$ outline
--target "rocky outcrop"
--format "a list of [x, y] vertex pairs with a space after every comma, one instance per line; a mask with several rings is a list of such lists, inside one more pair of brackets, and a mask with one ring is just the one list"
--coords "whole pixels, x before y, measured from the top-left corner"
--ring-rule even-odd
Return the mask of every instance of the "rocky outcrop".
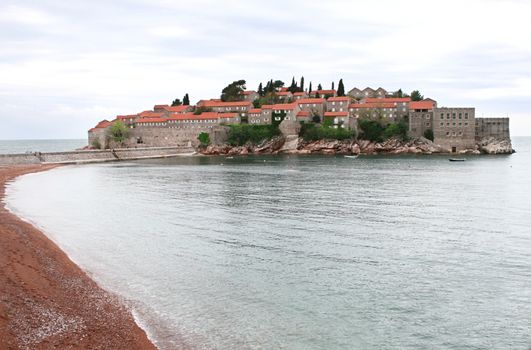
[[282, 135], [286, 137], [291, 136], [298, 136], [301, 129], [301, 125], [299, 122], [287, 120], [283, 120], [279, 125], [279, 130], [281, 131]]
[[478, 143], [479, 151], [486, 154], [510, 154], [515, 152], [512, 147], [510, 139], [499, 139], [491, 137], [481, 139]]

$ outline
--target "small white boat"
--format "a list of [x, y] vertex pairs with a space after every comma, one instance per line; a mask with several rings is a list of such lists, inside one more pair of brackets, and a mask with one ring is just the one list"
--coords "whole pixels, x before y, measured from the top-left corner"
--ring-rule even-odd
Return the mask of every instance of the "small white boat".
[[343, 157], [348, 158], [355, 159], [359, 157], [359, 155], [346, 155]]
[[234, 159], [234, 157], [232, 156], [229, 156], [225, 157], [225, 159]]
[[458, 158], [449, 158], [449, 161], [452, 162], [462, 162], [466, 161], [466, 159]]

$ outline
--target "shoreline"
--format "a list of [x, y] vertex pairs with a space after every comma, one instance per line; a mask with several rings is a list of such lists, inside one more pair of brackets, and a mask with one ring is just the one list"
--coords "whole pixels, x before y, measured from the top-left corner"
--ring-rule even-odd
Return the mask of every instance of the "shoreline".
[[0, 349], [38, 349], [61, 348], [96, 349], [156, 349], [144, 330], [136, 323], [132, 312], [119, 297], [103, 289], [78, 266], [52, 241], [40, 230], [17, 216], [6, 208], [4, 200], [6, 183], [21, 175], [48, 170], [59, 165], [16, 165], [18, 166], [0, 167], [0, 263], [2, 267], [0, 271]]

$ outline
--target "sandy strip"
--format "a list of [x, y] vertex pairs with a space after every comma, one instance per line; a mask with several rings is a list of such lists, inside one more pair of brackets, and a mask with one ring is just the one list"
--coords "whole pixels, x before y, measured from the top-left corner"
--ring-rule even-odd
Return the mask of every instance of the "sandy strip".
[[[135, 322], [130, 312], [123, 304], [118, 297], [103, 290], [76, 265], [50, 240], [39, 230], [7, 211], [3, 202], [0, 206], [0, 349], [156, 349], [148, 339], [145, 333]], [[4, 197], [5, 183], [22, 174], [47, 170], [55, 165], [30, 165], [20, 166], [0, 167], [0, 200]]]

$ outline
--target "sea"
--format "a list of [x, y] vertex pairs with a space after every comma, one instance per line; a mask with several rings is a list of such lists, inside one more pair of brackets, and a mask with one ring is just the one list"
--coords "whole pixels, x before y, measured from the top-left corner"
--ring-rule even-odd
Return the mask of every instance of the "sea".
[[77, 149], [85, 147], [87, 144], [87, 139], [38, 139], [36, 140], [0, 140], [0, 154], [17, 154], [39, 152], [54, 152], [73, 151]]
[[7, 207], [39, 227], [103, 287], [122, 296], [132, 306], [135, 317], [160, 349], [179, 349], [184, 344], [193, 349], [527, 349], [531, 344], [531, 138], [513, 138], [514, 155], [464, 156], [465, 162], [448, 162], [448, 156], [361, 156], [355, 159], [341, 156], [248, 156], [235, 158], [194, 156], [167, 159], [66, 166], [44, 172], [22, 176], [7, 186]]

